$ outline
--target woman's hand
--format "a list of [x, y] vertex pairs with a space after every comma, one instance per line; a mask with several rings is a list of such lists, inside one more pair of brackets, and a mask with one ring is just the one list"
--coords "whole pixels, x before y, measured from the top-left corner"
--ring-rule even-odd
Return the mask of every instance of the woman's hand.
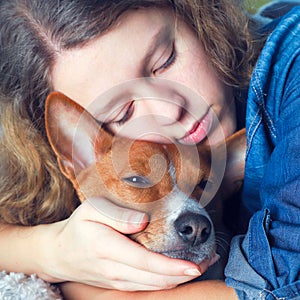
[[40, 225], [44, 232], [41, 240], [42, 256], [36, 260], [44, 263], [37, 268], [44, 270], [39, 276], [51, 282], [72, 281], [79, 282], [100, 287], [129, 291], [140, 290], [155, 290], [171, 288], [197, 277], [207, 269], [207, 265], [201, 266], [201, 272], [199, 266], [190, 262], [169, 258], [160, 254], [152, 253], [142, 246], [134, 242], [121, 233], [128, 234], [140, 231], [147, 225], [147, 216], [142, 213], [119, 207], [104, 199], [90, 199], [79, 206], [67, 220], [50, 225]]

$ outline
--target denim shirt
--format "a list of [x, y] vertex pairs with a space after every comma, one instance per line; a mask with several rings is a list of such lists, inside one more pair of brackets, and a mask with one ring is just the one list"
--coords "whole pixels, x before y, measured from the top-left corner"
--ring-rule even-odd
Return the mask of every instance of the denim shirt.
[[300, 299], [300, 7], [294, 9], [280, 20], [270, 35], [260, 55], [253, 73], [249, 88], [247, 103], [246, 118], [247, 143], [245, 177], [243, 195], [244, 218], [247, 219], [246, 214], [252, 215], [245, 235], [239, 235], [233, 238], [228, 262], [225, 272], [227, 285], [235, 289], [239, 299], [278, 299], [282, 300], [295, 299]]

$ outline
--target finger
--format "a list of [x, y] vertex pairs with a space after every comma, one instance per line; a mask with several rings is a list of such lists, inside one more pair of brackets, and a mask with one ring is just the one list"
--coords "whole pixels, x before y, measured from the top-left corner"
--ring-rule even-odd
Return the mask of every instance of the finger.
[[127, 234], [134, 233], [139, 231], [146, 227], [148, 220], [147, 214], [129, 209], [118, 206], [110, 201], [100, 198], [90, 198], [84, 202], [78, 209], [82, 217], [86, 220], [104, 224], [111, 227], [120, 232]]
[[165, 289], [169, 289], [173, 288], [179, 284], [171, 286], [170, 286], [166, 288], [163, 288], [157, 285], [149, 284], [150, 285], [140, 283], [132, 282], [126, 280], [122, 281], [108, 281], [102, 280], [101, 282], [89, 281], [84, 282], [84, 284], [86, 284], [90, 286], [99, 287], [106, 289], [111, 289], [123, 291], [152, 291]]
[[[99, 268], [99, 272], [106, 275], [106, 279], [111, 287], [124, 290], [125, 288], [129, 290], [131, 285], [140, 285], [139, 289], [145, 290], [154, 289], [168, 289], [177, 286], [177, 285], [191, 280], [197, 276], [177, 276], [163, 275], [146, 271], [136, 269], [130, 266], [120, 263], [109, 260], [102, 260]], [[102, 280], [101, 284], [104, 282]], [[123, 288], [120, 286], [123, 285]]]
[[162, 288], [158, 286], [151, 285], [147, 285], [136, 283], [125, 281], [118, 281], [110, 284], [110, 287], [106, 287], [104, 288], [108, 288], [121, 291], [129, 291], [127, 292], [134, 291], [155, 291], [165, 289], [170, 289], [175, 287], [178, 285], [170, 286], [167, 288]]
[[131, 240], [125, 236], [117, 233], [112, 229], [108, 227], [102, 230], [106, 231], [105, 235], [110, 237], [109, 246], [101, 249], [101, 257], [109, 259], [114, 258], [114, 260], [127, 265], [138, 270], [141, 270], [153, 273], [172, 276], [184, 275], [193, 276], [198, 276], [202, 273], [199, 267], [195, 264], [191, 262], [177, 259], [170, 258], [164, 255], [152, 252], [147, 249], [143, 246]]
[[[90, 286], [103, 288], [109, 290], [114, 290], [126, 292], [145, 291], [154, 291], [163, 290], [160, 287], [151, 285], [146, 285], [132, 282], [122, 281], [118, 281], [116, 282], [110, 283], [106, 285], [103, 286], [103, 284], [99, 285], [98, 285], [94, 283], [85, 283], [88, 284]], [[175, 287], [176, 286], [171, 286], [170, 289]]]

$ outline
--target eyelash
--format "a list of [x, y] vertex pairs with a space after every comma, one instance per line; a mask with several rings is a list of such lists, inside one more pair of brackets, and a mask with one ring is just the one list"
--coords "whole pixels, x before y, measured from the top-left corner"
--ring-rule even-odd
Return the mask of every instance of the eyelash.
[[[166, 69], [175, 63], [176, 59], [176, 50], [174, 44], [173, 44], [171, 53], [167, 60], [158, 68], [153, 71], [154, 74], [159, 71], [163, 69]], [[134, 111], [134, 101], [132, 101], [129, 105], [124, 115], [121, 119], [117, 121], [113, 121], [112, 123], [118, 125], [116, 126], [120, 126], [122, 125], [127, 121], [129, 120], [132, 115]]]
[[159, 67], [153, 71], [154, 74], [159, 71], [163, 69], [166, 69], [175, 63], [177, 55], [176, 56], [176, 52], [175, 45], [173, 44], [171, 53], [167, 60]]
[[132, 115], [134, 111], [134, 101], [130, 102], [130, 103], [126, 109], [126, 111], [120, 120], [115, 121], [111, 122], [119, 126], [123, 125], [125, 122], [129, 120]]

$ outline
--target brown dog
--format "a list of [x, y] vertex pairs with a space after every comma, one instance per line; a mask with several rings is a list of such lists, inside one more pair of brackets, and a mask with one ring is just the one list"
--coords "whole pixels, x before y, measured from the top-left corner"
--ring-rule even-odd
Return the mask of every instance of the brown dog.
[[[171, 144], [161, 144], [139, 140], [133, 141], [123, 137], [115, 137], [101, 127], [91, 115], [77, 104], [62, 94], [56, 92], [49, 95], [46, 102], [46, 128], [49, 141], [57, 157], [60, 168], [63, 173], [72, 183], [78, 194], [81, 201], [91, 198], [104, 197], [119, 205], [146, 212], [150, 219], [148, 226], [141, 232], [129, 237], [151, 250], [168, 256], [192, 261], [198, 264], [207, 259], [214, 261], [217, 252], [215, 233], [225, 230], [222, 222], [223, 200], [240, 187], [243, 178], [245, 143], [245, 135], [244, 131], [239, 132], [226, 140], [226, 144], [222, 144], [212, 147], [200, 144], [196, 147]], [[220, 274], [215, 274], [211, 277], [220, 277]]]

